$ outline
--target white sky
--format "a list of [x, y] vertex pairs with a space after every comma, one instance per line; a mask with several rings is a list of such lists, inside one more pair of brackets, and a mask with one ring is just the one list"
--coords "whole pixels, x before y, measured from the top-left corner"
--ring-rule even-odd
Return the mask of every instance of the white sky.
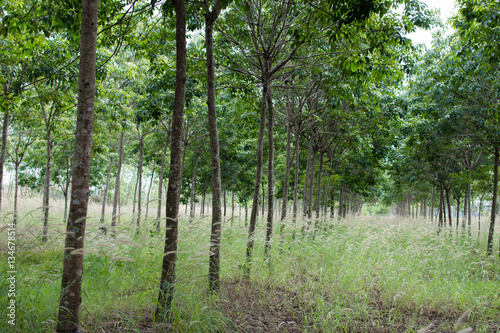
[[[449, 18], [454, 15], [457, 11], [457, 4], [456, 0], [420, 0], [427, 5], [429, 9], [439, 9], [441, 13], [442, 22], [446, 23]], [[430, 47], [432, 40], [432, 31], [436, 29], [430, 30], [423, 30], [419, 29], [419, 30], [406, 36], [407, 37], [412, 39], [415, 44], [419, 43], [423, 43]]]

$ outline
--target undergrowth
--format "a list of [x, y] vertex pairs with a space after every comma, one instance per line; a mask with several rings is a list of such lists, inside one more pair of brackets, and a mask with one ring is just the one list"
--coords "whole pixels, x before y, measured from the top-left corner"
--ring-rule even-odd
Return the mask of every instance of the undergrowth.
[[[241, 268], [244, 261], [247, 233], [243, 220], [238, 218], [224, 222], [221, 255], [221, 293], [215, 294], [207, 293], [210, 217], [198, 218], [191, 223], [181, 216], [180, 223], [176, 293], [172, 313], [173, 322], [154, 323], [152, 317], [157, 301], [164, 232], [156, 234], [152, 220], [145, 222], [137, 234], [130, 218], [122, 217], [116, 237], [99, 232], [98, 218], [90, 220], [86, 237], [81, 318], [83, 330], [89, 332], [229, 332], [237, 331], [342, 332], [415, 332], [431, 323], [435, 332], [454, 332], [470, 326], [477, 332], [498, 332], [500, 323], [500, 261], [483, 253], [484, 244], [466, 234], [437, 230], [429, 221], [388, 218], [355, 217], [343, 220], [325, 220], [318, 224], [318, 230], [302, 232], [302, 223], [289, 221], [283, 235], [274, 235], [270, 260], [264, 259], [264, 222], [259, 219], [250, 279], [244, 279]], [[4, 305], [0, 332], [53, 332], [56, 323], [61, 279], [64, 225], [52, 222], [49, 243], [41, 244], [41, 221], [32, 213], [22, 215], [17, 232], [17, 295], [16, 328], [8, 324]], [[7, 304], [6, 230], [0, 232], [1, 263], [0, 268], [0, 304]], [[466, 322], [455, 325], [460, 316], [470, 308], [471, 313]], [[8, 215], [3, 218], [2, 226], [10, 221]]]

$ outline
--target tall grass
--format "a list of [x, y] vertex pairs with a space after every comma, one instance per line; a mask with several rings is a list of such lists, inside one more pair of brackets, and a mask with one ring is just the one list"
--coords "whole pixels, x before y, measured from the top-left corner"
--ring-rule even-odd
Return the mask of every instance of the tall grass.
[[[156, 235], [153, 220], [146, 221], [137, 235], [129, 208], [125, 209], [116, 236], [99, 232], [99, 207], [92, 204], [86, 240], [82, 303], [82, 327], [89, 332], [153, 331], [206, 332], [229, 332], [241, 330], [238, 319], [259, 306], [277, 306], [272, 298], [282, 294], [281, 311], [300, 317], [301, 330], [312, 332], [413, 332], [433, 322], [435, 331], [446, 332], [457, 331], [456, 322], [466, 310], [471, 309], [471, 317], [460, 327], [472, 327], [478, 332], [496, 332], [500, 324], [500, 264], [498, 258], [487, 257], [478, 245], [475, 237], [447, 232], [438, 233], [429, 221], [388, 218], [357, 217], [338, 221], [327, 220], [319, 224], [318, 230], [301, 233], [302, 221], [288, 222], [282, 242], [277, 234], [272, 241], [271, 262], [266, 262], [263, 253], [265, 223], [259, 220], [250, 280], [244, 283], [241, 266], [244, 262], [247, 233], [240, 218], [224, 223], [221, 254], [221, 295], [207, 293], [208, 260], [210, 217], [198, 218], [188, 224], [188, 218], [180, 217], [178, 268], [173, 323], [154, 323], [151, 315], [156, 305], [164, 231]], [[49, 243], [41, 244], [41, 213], [36, 206], [40, 199], [23, 199], [17, 241], [17, 325], [14, 330], [4, 318], [0, 323], [0, 332], [50, 332], [54, 330], [58, 307], [64, 238], [62, 216], [59, 206], [53, 208]], [[234, 303], [231, 309], [224, 305], [225, 290], [230, 284], [241, 282], [244, 288], [253, 288], [263, 292], [245, 294], [256, 298], [249, 309]], [[6, 304], [6, 235], [5, 231], [0, 233], [1, 262], [0, 267], [0, 304]], [[10, 215], [3, 215], [2, 226], [11, 219]], [[292, 239], [294, 229], [298, 237]]]

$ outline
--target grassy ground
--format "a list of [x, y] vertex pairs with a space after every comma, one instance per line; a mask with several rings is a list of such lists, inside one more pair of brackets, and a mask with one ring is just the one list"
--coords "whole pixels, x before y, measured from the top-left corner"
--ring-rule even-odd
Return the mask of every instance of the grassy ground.
[[[164, 237], [155, 234], [152, 221], [146, 221], [137, 236], [128, 209], [124, 212], [116, 238], [98, 233], [99, 207], [93, 205], [87, 234], [83, 284], [82, 325], [86, 332], [382, 332], [416, 332], [431, 324], [425, 332], [456, 332], [470, 327], [477, 332], [500, 332], [500, 260], [484, 254], [483, 238], [479, 248], [477, 238], [446, 231], [439, 234], [429, 221], [392, 218], [357, 217], [339, 221], [323, 221], [313, 237], [312, 233], [300, 234], [300, 223], [296, 226], [297, 238], [292, 240], [293, 228], [289, 220], [282, 243], [277, 235], [273, 240], [271, 269], [263, 258], [264, 222], [259, 221], [251, 278], [244, 280], [240, 268], [244, 261], [247, 231], [242, 220], [235, 218], [223, 224], [221, 290], [218, 295], [207, 294], [209, 217], [195, 219], [191, 224], [181, 217], [179, 239], [178, 278], [174, 308], [174, 322], [166, 324], [152, 322], [152, 315], [156, 302]], [[8, 283], [7, 278], [7, 234], [5, 229], [0, 232], [0, 294], [1, 314], [0, 332], [53, 332], [57, 315], [60, 286], [64, 227], [58, 206], [53, 208], [49, 242], [43, 245], [40, 240], [41, 228], [40, 211], [35, 209], [39, 199], [22, 199], [23, 209], [17, 235], [17, 296], [16, 329], [7, 323], [6, 311]], [[0, 228], [10, 221], [11, 215], [3, 216]], [[470, 308], [470, 315], [459, 318]]]

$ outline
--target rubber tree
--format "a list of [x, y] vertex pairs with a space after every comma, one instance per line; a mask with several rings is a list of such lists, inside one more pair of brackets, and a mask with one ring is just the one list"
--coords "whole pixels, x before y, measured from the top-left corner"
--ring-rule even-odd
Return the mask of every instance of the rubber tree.
[[95, 95], [97, 34], [98, 0], [82, 0], [82, 7], [79, 74], [78, 85], [78, 99], [75, 142], [73, 157], [72, 183], [70, 209], [67, 222], [62, 277], [61, 292], [58, 317], [57, 332], [66, 333], [74, 333], [79, 332], [80, 307], [82, 298], [83, 253], [89, 193], [89, 180], [92, 144]]

